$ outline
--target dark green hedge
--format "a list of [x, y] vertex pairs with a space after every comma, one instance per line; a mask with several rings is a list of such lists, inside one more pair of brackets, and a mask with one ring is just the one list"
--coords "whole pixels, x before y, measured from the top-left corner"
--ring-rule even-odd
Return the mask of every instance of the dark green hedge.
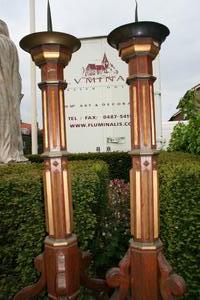
[[129, 154], [125, 152], [114, 152], [112, 153], [98, 153], [78, 154], [70, 154], [69, 159], [70, 160], [89, 160], [87, 159], [94, 160], [101, 160], [107, 163], [109, 170], [110, 179], [117, 179], [115, 178], [124, 179], [127, 183], [129, 180], [129, 170], [131, 166], [131, 158]]
[[[131, 167], [131, 156], [126, 152], [114, 152], [110, 153], [104, 152], [106, 153], [88, 153], [68, 154], [70, 155], [68, 157], [70, 161], [85, 160], [100, 160], [106, 162], [108, 166], [109, 170], [109, 175], [111, 180], [116, 179], [116, 178], [125, 180], [125, 182], [129, 182], [129, 171]], [[186, 160], [193, 161], [200, 160], [200, 156], [188, 154], [189, 153], [176, 152], [172, 152], [170, 153], [165, 151], [161, 151], [159, 157], [159, 163], [164, 163], [169, 160], [174, 160], [172, 161], [178, 162], [178, 161], [182, 162]], [[44, 161], [43, 160], [39, 155], [30, 155], [26, 157], [28, 157], [31, 163], [32, 162], [40, 163]]]
[[[0, 293], [11, 295], [20, 287], [34, 281], [37, 275], [33, 271], [33, 258], [41, 252], [45, 232], [43, 223], [42, 188], [40, 172], [41, 164], [9, 166], [0, 168], [0, 221], [1, 225], [0, 238], [0, 263], [1, 267], [0, 286]], [[188, 295], [183, 299], [192, 300], [200, 300], [200, 274], [199, 270], [200, 262], [200, 163], [200, 157], [187, 154], [162, 152], [159, 158], [159, 168], [161, 203], [161, 237], [165, 247], [166, 255], [176, 272], [184, 277], [188, 285]], [[110, 204], [108, 209], [106, 203], [106, 192], [107, 170], [106, 165], [96, 162], [94, 164], [85, 162], [81, 163], [72, 162], [73, 182], [73, 195], [75, 207], [76, 232], [78, 233], [81, 247], [92, 249], [98, 265], [92, 269], [99, 271], [102, 264], [102, 271], [117, 264], [119, 257], [128, 246], [129, 234], [124, 225], [124, 215], [128, 215], [128, 206], [124, 203], [126, 196], [122, 200], [121, 190], [124, 196], [127, 190], [124, 185], [120, 189], [118, 181], [114, 182], [117, 186], [112, 186]], [[128, 166], [124, 174], [128, 174], [129, 155], [123, 152], [123, 156]], [[113, 163], [116, 175], [118, 163]], [[115, 157], [117, 162], [121, 154], [116, 153]], [[122, 214], [118, 219], [118, 212]], [[122, 164], [126, 165], [122, 159]], [[120, 210], [116, 212], [118, 206]]]
[[[131, 166], [131, 159], [130, 155], [126, 152], [114, 152], [110, 153], [107, 152], [103, 153], [87, 153], [69, 154], [67, 158], [71, 161], [84, 160], [100, 160], [106, 162], [109, 168], [110, 179], [117, 179], [115, 178], [124, 179], [127, 183], [129, 180], [129, 170]], [[44, 160], [38, 155], [29, 155], [28, 158], [31, 162], [41, 162]]]
[[[188, 294], [182, 299], [193, 300], [200, 300], [200, 156], [197, 156], [184, 153], [174, 153], [162, 152], [159, 157], [160, 198], [161, 206], [161, 238], [164, 244], [164, 250], [167, 258], [173, 267], [173, 269], [185, 279], [188, 286]], [[115, 261], [114, 249], [120, 255], [128, 248], [129, 236], [128, 232], [120, 232], [120, 228], [124, 228], [124, 221], [129, 215], [129, 208], [125, 205], [124, 198], [127, 198], [127, 189], [125, 185], [117, 179], [112, 182], [112, 197], [110, 200], [112, 205], [115, 209], [117, 213], [111, 212], [111, 217], [108, 222], [104, 223], [109, 226], [103, 230], [106, 232], [105, 239], [105, 244], [109, 245], [109, 249], [110, 253], [106, 254], [107, 261], [111, 266], [112, 262], [109, 258], [111, 252]], [[114, 216], [119, 214], [118, 222]], [[114, 228], [117, 228], [118, 236]]]
[[[43, 245], [43, 241], [46, 234], [44, 220], [44, 215], [41, 164], [16, 164], [0, 167], [0, 295], [5, 299], [12, 299], [13, 295], [21, 288], [34, 282], [38, 275], [35, 271], [33, 265], [33, 258], [42, 253]], [[88, 162], [72, 162], [70, 165], [72, 173], [72, 190], [74, 205], [75, 228], [81, 248], [90, 250], [94, 253], [99, 242], [97, 237], [101, 237], [100, 233], [101, 229], [98, 225], [102, 223], [102, 217], [107, 205], [107, 193], [108, 169], [104, 162]]]
[[[161, 238], [164, 244], [165, 255], [173, 267], [174, 271], [184, 277], [188, 287], [188, 294], [182, 299], [193, 300], [200, 300], [200, 156], [197, 156], [184, 153], [174, 153], [162, 152], [159, 157], [160, 200], [161, 205]], [[124, 221], [129, 215], [129, 209], [123, 200], [127, 195], [127, 190], [124, 184], [117, 180], [112, 181], [112, 200], [111, 205], [115, 208], [117, 214], [124, 217], [118, 219], [117, 223], [114, 212], [111, 213], [111, 217], [108, 222], [104, 223], [109, 226], [104, 229], [106, 233], [105, 238], [105, 244], [109, 245], [109, 253], [105, 255], [110, 266], [112, 262], [109, 257], [110, 252], [115, 259], [113, 252], [115, 248], [117, 253], [121, 255], [128, 246], [129, 240], [129, 234], [120, 232], [119, 228], [124, 228]], [[115, 231], [116, 226], [119, 234], [119, 237]]]
[[164, 243], [166, 255], [176, 272], [185, 278], [188, 286], [188, 295], [183, 299], [194, 300], [200, 300], [200, 158], [190, 155], [178, 154], [177, 159], [175, 154], [165, 154], [165, 157], [161, 155], [159, 168], [160, 182], [161, 224], [161, 238]]

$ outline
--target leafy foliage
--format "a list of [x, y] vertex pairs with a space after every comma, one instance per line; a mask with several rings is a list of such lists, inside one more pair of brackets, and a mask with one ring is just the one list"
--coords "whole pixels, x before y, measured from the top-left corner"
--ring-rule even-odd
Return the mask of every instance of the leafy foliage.
[[160, 192], [161, 214], [161, 237], [164, 244], [166, 255], [172, 265], [174, 270], [179, 274], [184, 277], [188, 286], [188, 293], [184, 299], [192, 300], [196, 300], [200, 299], [200, 274], [199, 270], [200, 262], [200, 242], [199, 244], [200, 235], [200, 161], [199, 157], [195, 157], [190, 155], [185, 155], [176, 153], [178, 154], [169, 154], [167, 159], [160, 164], [159, 172], [160, 176]]
[[37, 277], [37, 275], [32, 266], [33, 262], [33, 258], [42, 252], [42, 245], [45, 234], [45, 229], [42, 196], [42, 185], [40, 171], [37, 165], [22, 164], [20, 165], [15, 165], [1, 166], [0, 169], [0, 251], [0, 293], [4, 295], [5, 299], [8, 299], [22, 286], [35, 281]]
[[124, 180], [116, 179], [111, 181], [110, 182], [108, 192], [109, 198], [107, 211], [105, 213], [103, 220], [103, 226], [101, 232], [101, 237], [99, 240], [99, 248], [97, 253], [95, 253], [96, 265], [96, 273], [101, 276], [105, 276], [105, 272], [112, 266], [117, 266], [119, 262], [123, 257], [128, 247], [128, 242], [131, 236], [130, 235], [129, 226], [130, 228], [130, 196], [129, 183], [125, 183]]
[[194, 90], [189, 90], [179, 102], [178, 107], [180, 110], [185, 120], [189, 120], [196, 117], [200, 110], [200, 95], [198, 91]]
[[[186, 153], [172, 153], [162, 152], [159, 159], [160, 195], [161, 225], [161, 239], [164, 244], [164, 248], [167, 259], [171, 264], [175, 272], [181, 275], [185, 279], [188, 286], [188, 294], [182, 299], [193, 300], [200, 300], [200, 274], [199, 270], [200, 262], [200, 196], [200, 157]], [[111, 182], [109, 192], [110, 196], [109, 201], [111, 210], [110, 217], [105, 223], [106, 227], [104, 230], [105, 242], [108, 246], [103, 251], [104, 261], [109, 266], [117, 265], [117, 263], [127, 250], [130, 238], [129, 225], [129, 184], [119, 180], [115, 180]]]
[[189, 120], [188, 124], [179, 123], [175, 127], [172, 133], [171, 139], [170, 141], [168, 151], [180, 151], [187, 152], [195, 154], [200, 154], [200, 103], [199, 98], [200, 100], [199, 92], [195, 91], [188, 91], [184, 97], [180, 101], [179, 106], [182, 116], [183, 114], [184, 119]]
[[[131, 156], [126, 152], [114, 152], [110, 153], [106, 152], [105, 153], [101, 152], [103, 153], [87, 153], [69, 154], [67, 158], [71, 161], [84, 160], [94, 160], [92, 161], [99, 160], [103, 161], [108, 164], [109, 172], [109, 176], [111, 180], [118, 178], [119, 179], [124, 179], [127, 183], [129, 180], [129, 170], [131, 166]], [[31, 155], [27, 156], [31, 162], [41, 162], [44, 160], [38, 155]]]
[[107, 167], [105, 163], [101, 162], [84, 161], [80, 163], [80, 162], [71, 162], [72, 170], [72, 194], [74, 209], [75, 229], [81, 248], [85, 250], [90, 250], [95, 253], [98, 246], [98, 237], [101, 231], [99, 224], [102, 224], [102, 220], [105, 211], [107, 207], [108, 199], [107, 191], [108, 181], [108, 171]]
[[176, 125], [175, 126], [171, 135], [171, 137], [168, 148], [168, 151], [180, 151], [187, 152], [188, 142], [188, 125], [187, 125], [183, 123], [179, 123]]
[[[35, 281], [38, 275], [34, 272], [33, 258], [42, 252], [43, 242], [45, 232], [43, 206], [43, 197], [41, 175], [41, 164], [25, 164], [5, 166], [0, 167], [0, 247], [0, 294], [5, 295], [5, 299], [9, 299], [17, 291], [22, 287]], [[79, 162], [71, 162], [72, 178], [72, 189], [74, 206], [75, 226], [81, 248], [91, 250], [95, 258], [91, 271], [93, 275], [100, 276], [105, 275], [105, 271], [111, 267], [116, 266], [128, 248], [130, 236], [129, 229], [129, 184], [121, 180], [112, 180], [109, 185], [109, 190], [107, 190], [108, 174], [106, 164], [96, 161]], [[200, 156], [177, 152], [162, 152], [159, 157], [160, 195], [161, 201], [161, 238], [164, 244], [166, 255], [176, 272], [185, 278], [188, 285], [188, 293], [184, 300], [200, 300], [200, 275], [199, 271], [200, 259], [200, 160]], [[127, 177], [130, 161], [129, 155], [125, 153], [121, 156], [116, 153], [115, 159], [111, 160], [117, 162], [119, 157], [123, 158], [120, 165], [127, 165], [127, 170], [122, 173]], [[112, 167], [117, 175], [118, 164], [113, 163]], [[110, 198], [107, 204], [107, 191]]]
[[[42, 164], [13, 164], [0, 167], [0, 265], [0, 295], [3, 295], [3, 299], [12, 299], [14, 294], [23, 287], [31, 284], [37, 280], [38, 276], [33, 265], [33, 261], [36, 256], [42, 253], [44, 238], [46, 234], [44, 220], [42, 172]], [[106, 209], [108, 172], [107, 167], [103, 162], [88, 162], [72, 162], [70, 166], [72, 174], [72, 187], [74, 210], [75, 228], [81, 248], [90, 250], [95, 254], [98, 241], [95, 237], [100, 236], [101, 226], [99, 226], [103, 213]]]

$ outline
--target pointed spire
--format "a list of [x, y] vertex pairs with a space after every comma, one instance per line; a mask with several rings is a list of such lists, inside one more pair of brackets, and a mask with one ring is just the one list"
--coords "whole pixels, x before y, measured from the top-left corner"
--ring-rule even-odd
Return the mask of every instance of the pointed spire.
[[104, 62], [108, 62], [108, 61], [105, 51], [104, 53], [104, 57], [103, 55], [102, 64]]
[[53, 31], [52, 25], [51, 10], [49, 0], [48, 0], [47, 11], [47, 31], [51, 31], [49, 32]]
[[138, 5], [137, 0], [135, 0], [136, 4], [135, 11], [135, 22], [138, 22]]
[[107, 58], [106, 54], [105, 52], [102, 60], [102, 65], [105, 65], [103, 66], [108, 67], [109, 63], [108, 59]]

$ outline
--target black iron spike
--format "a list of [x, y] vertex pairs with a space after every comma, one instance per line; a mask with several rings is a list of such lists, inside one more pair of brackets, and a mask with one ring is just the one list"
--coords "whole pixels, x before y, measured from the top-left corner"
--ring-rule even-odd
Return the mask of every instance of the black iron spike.
[[51, 31], [49, 32], [53, 31], [52, 23], [51, 10], [49, 0], [48, 0], [47, 13], [47, 31]]
[[135, 13], [135, 22], [138, 22], [138, 5], [137, 0], [135, 0], [136, 4]]

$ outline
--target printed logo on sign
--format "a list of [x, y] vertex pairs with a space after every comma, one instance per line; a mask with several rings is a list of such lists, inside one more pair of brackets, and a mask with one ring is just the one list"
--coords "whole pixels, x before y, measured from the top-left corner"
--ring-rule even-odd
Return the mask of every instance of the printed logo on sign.
[[115, 67], [108, 59], [106, 53], [104, 53], [103, 57], [99, 64], [93, 63], [88, 63], [88, 65], [87, 66], [82, 68], [82, 77], [78, 78], [74, 78], [74, 80], [77, 85], [84, 84], [112, 83], [113, 82], [125, 82], [125, 80], [123, 76], [119, 75], [119, 72]]
[[102, 75], [106, 76], [109, 74], [117, 74], [119, 73], [113, 65], [113, 64], [109, 62], [107, 58], [106, 53], [104, 53], [103, 60], [102, 58], [101, 64], [88, 64], [86, 68], [83, 67], [83, 76], [87, 77], [90, 76], [95, 76]]

